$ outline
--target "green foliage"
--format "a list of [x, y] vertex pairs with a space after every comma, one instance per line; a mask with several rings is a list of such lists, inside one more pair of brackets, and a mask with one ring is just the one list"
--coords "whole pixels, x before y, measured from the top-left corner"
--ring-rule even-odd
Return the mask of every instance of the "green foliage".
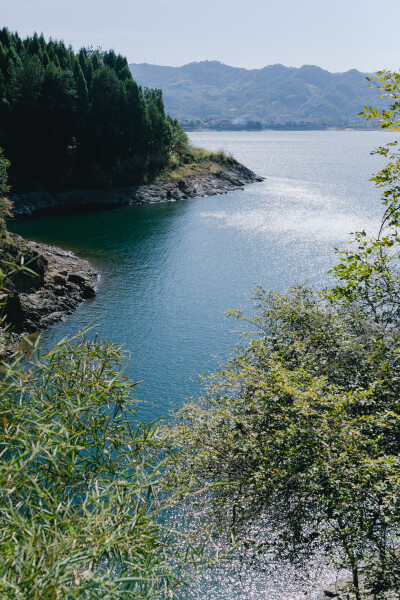
[[[325, 296], [332, 302], [347, 305], [356, 305], [378, 322], [391, 326], [399, 324], [400, 312], [399, 288], [400, 276], [398, 268], [398, 261], [400, 254], [400, 239], [398, 229], [400, 222], [400, 154], [398, 150], [398, 141], [396, 140], [378, 148], [374, 152], [388, 159], [386, 166], [371, 179], [382, 192], [381, 200], [384, 210], [381, 225], [377, 236], [369, 239], [364, 231], [355, 233], [352, 243], [353, 249], [337, 252], [341, 258], [339, 264], [333, 268], [332, 272], [338, 283], [336, 287], [325, 292]], [[378, 119], [381, 128], [400, 132], [400, 74], [388, 71], [377, 73], [377, 85], [384, 97], [389, 99], [389, 107], [381, 111], [366, 106], [360, 116], [369, 119]]]
[[147, 107], [147, 112], [149, 121], [150, 129], [149, 147], [150, 153], [149, 170], [150, 176], [153, 176], [162, 170], [168, 163], [172, 142], [172, 131], [169, 121], [166, 120], [161, 90], [157, 89], [156, 90], [145, 88], [144, 95]]
[[47, 188], [96, 187], [137, 183], [154, 177], [168, 165], [171, 154], [185, 135], [177, 123], [166, 118], [161, 90], [141, 90], [133, 80], [126, 59], [112, 51], [105, 52], [83, 48], [76, 54], [62, 42], [51, 40], [47, 42], [36, 34], [23, 40], [3, 27], [0, 33], [0, 140], [12, 165], [10, 176], [14, 191]]
[[161, 499], [160, 472], [163, 463], [154, 462], [154, 452], [160, 450], [153, 426], [145, 426], [136, 420], [131, 392], [133, 384], [121, 371], [124, 360], [122, 350], [112, 344], [81, 341], [76, 344], [61, 343], [52, 351], [43, 355], [35, 348], [35, 358], [26, 366], [17, 361], [5, 367], [0, 384], [0, 449], [2, 460], [0, 467], [0, 596], [6, 600], [45, 600], [83, 598], [103, 599], [132, 598], [168, 598], [178, 584], [182, 585], [185, 561], [171, 544], [172, 534], [162, 523], [161, 515], [174, 498]]
[[186, 156], [190, 151], [189, 141], [186, 134], [176, 119], [171, 119], [170, 117], [166, 117], [170, 128], [171, 142], [171, 147], [172, 153], [182, 156]]
[[399, 513], [400, 441], [399, 368], [397, 362], [400, 350], [397, 338], [387, 336], [384, 329], [357, 313], [339, 313], [323, 306], [311, 291], [297, 287], [283, 295], [257, 290], [256, 317], [246, 320], [253, 326], [250, 343], [240, 347], [232, 360], [213, 375], [207, 396], [188, 404], [178, 412], [173, 427], [167, 433], [181, 451], [174, 458], [170, 476], [177, 487], [189, 481], [200, 488], [209, 488], [203, 507], [206, 522], [213, 518], [215, 529], [227, 538], [232, 534], [244, 554], [246, 547], [295, 563], [306, 569], [314, 553], [352, 570], [356, 586], [360, 567], [379, 564], [381, 574], [371, 582], [385, 590], [400, 578], [396, 555], [396, 538], [400, 533]]

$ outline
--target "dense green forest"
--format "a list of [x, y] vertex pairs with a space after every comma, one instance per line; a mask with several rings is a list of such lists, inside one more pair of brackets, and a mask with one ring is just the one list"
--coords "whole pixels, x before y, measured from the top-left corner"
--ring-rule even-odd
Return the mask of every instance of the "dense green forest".
[[178, 67], [162, 66], [146, 64], [129, 64], [133, 75], [137, 83], [163, 89], [166, 111], [187, 126], [199, 119], [199, 126], [212, 126], [215, 121], [226, 121], [238, 124], [254, 120], [260, 121], [266, 126], [287, 123], [293, 128], [296, 124], [325, 124], [331, 126], [361, 125], [357, 115], [364, 104], [382, 107], [379, 91], [368, 87], [365, 74], [353, 69], [343, 73], [332, 73], [314, 65], [305, 65], [299, 69], [278, 64], [251, 70], [229, 66], [216, 61], [201, 61]]
[[156, 89], [141, 89], [133, 79], [126, 58], [112, 50], [105, 52], [98, 49], [82, 49], [77, 53], [61, 41], [45, 40], [43, 35], [35, 34], [25, 39], [3, 27], [0, 33], [0, 147], [4, 148], [6, 157], [11, 161], [10, 182], [14, 191], [46, 188], [99, 187], [130, 184], [150, 180], [167, 166], [172, 151], [185, 145], [184, 134], [177, 122], [166, 115], [161, 91]]

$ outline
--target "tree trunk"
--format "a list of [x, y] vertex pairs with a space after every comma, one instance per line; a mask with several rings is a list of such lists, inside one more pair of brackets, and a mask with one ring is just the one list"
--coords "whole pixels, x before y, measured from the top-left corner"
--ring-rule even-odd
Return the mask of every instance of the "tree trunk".
[[356, 599], [357, 600], [361, 600], [361, 596], [359, 586], [359, 573], [358, 566], [356, 562], [352, 562], [352, 575], [354, 591]]

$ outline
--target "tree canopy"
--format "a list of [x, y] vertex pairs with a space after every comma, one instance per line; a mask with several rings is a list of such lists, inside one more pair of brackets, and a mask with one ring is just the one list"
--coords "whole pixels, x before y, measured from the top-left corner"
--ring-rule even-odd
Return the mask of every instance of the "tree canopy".
[[173, 147], [175, 134], [179, 126], [165, 114], [161, 90], [142, 90], [133, 80], [126, 58], [111, 51], [83, 47], [77, 54], [61, 41], [47, 40], [36, 34], [23, 40], [16, 34], [4, 27], [0, 32], [0, 144], [11, 162], [10, 179], [14, 191], [47, 188], [95, 187], [134, 184], [153, 177], [167, 166]]

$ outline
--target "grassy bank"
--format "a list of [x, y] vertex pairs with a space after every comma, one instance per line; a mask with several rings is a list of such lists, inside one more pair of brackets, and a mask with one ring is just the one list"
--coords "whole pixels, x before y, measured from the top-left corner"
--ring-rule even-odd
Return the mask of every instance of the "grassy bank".
[[171, 154], [170, 160], [168, 166], [163, 172], [159, 174], [155, 181], [157, 183], [162, 183], [187, 178], [194, 178], [200, 175], [219, 172], [224, 169], [231, 170], [240, 170], [245, 167], [232, 156], [223, 151], [211, 152], [204, 149], [190, 146], [183, 153], [175, 152]]

